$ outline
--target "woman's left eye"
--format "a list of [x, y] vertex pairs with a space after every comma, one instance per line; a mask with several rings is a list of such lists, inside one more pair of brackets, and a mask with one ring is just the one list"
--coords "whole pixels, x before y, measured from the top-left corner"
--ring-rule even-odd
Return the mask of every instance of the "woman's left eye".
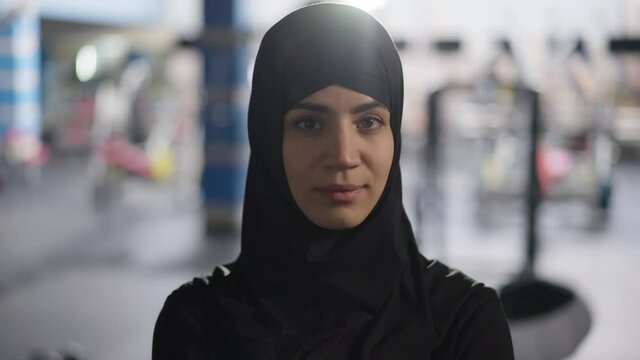
[[357, 128], [362, 129], [375, 129], [381, 127], [383, 124], [382, 120], [375, 117], [366, 117], [359, 119], [357, 122]]

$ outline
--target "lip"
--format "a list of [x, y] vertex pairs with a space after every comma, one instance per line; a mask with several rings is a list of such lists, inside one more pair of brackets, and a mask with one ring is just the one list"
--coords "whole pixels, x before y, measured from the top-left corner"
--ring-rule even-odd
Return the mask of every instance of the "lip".
[[316, 189], [327, 196], [332, 200], [336, 202], [346, 203], [354, 201], [358, 194], [360, 190], [364, 188], [364, 185], [344, 184], [331, 184], [331, 185], [316, 187]]

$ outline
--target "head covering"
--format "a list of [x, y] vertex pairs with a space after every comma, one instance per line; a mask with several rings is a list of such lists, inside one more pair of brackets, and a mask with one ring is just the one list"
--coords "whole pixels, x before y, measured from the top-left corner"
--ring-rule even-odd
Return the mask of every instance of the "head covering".
[[[399, 55], [389, 34], [370, 14], [351, 6], [336, 4], [319, 4], [302, 8], [287, 16], [271, 28], [263, 38], [256, 60], [249, 109], [248, 129], [251, 151], [243, 213], [241, 253], [231, 273], [216, 288], [215, 301], [219, 310], [220, 347], [234, 350], [235, 357], [261, 359], [424, 359], [433, 340], [431, 323], [425, 303], [421, 265], [425, 264], [417, 249], [411, 227], [403, 207], [399, 161], [401, 145], [400, 134], [403, 98], [403, 78]], [[282, 149], [284, 115], [291, 106], [315, 92], [335, 83], [371, 97], [389, 107], [394, 143], [394, 156], [387, 183], [379, 201], [365, 220], [355, 228], [344, 230], [327, 230], [316, 225], [306, 218], [295, 202], [289, 189], [284, 169]]]

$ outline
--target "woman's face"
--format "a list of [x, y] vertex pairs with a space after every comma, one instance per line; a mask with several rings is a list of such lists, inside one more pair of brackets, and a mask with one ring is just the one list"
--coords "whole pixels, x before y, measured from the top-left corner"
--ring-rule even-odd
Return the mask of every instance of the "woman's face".
[[357, 226], [368, 216], [380, 197], [385, 187], [393, 159], [394, 141], [390, 123], [390, 112], [385, 106], [368, 96], [337, 85], [332, 85], [314, 93], [293, 106], [284, 116], [283, 153], [284, 166], [290, 190], [296, 203], [307, 218], [320, 227], [331, 229], [347, 229]]

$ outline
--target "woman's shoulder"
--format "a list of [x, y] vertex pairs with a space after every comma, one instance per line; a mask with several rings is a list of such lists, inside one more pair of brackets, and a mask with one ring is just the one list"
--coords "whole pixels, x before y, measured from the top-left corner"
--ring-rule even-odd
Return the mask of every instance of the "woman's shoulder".
[[194, 278], [190, 281], [180, 286], [168, 296], [156, 321], [153, 340], [153, 359], [195, 359], [210, 358], [209, 339], [216, 330], [211, 326], [219, 320], [219, 314], [211, 307], [212, 291], [221, 278], [226, 277], [230, 272], [233, 265], [222, 265], [217, 267], [209, 274]]
[[497, 294], [495, 290], [474, 279], [457, 269], [446, 265], [438, 260], [429, 260], [425, 259], [423, 263], [423, 277], [426, 291], [428, 292], [429, 297], [435, 300], [447, 300], [448, 304], [452, 301], [463, 302], [470, 296], [493, 296], [497, 299]]
[[165, 307], [189, 307], [202, 302], [206, 302], [211, 291], [220, 280], [230, 274], [234, 265], [232, 262], [231, 264], [219, 265], [214, 268], [210, 273], [195, 277], [191, 280], [181, 285], [170, 293], [165, 303]]
[[[458, 270], [448, 266], [436, 260], [426, 260], [424, 271], [425, 290], [427, 294], [427, 301], [433, 321], [434, 329], [442, 348], [451, 354], [464, 350], [473, 353], [488, 353], [495, 354], [495, 359], [512, 359], [513, 354], [509, 329], [499, 296], [495, 290], [477, 281]], [[459, 357], [451, 355], [454, 359]]]
[[484, 303], [494, 301], [499, 302], [499, 298], [496, 291], [492, 288], [472, 278], [461, 271], [455, 268], [448, 266], [437, 260], [424, 260], [423, 267], [423, 278], [428, 301], [433, 313], [444, 317], [456, 315], [465, 308], [475, 307]]

